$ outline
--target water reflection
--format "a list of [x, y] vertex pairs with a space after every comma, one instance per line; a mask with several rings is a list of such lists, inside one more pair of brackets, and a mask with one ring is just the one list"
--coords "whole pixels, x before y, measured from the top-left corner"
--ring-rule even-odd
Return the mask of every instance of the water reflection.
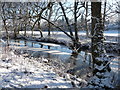
[[50, 49], [50, 46], [48, 46], [48, 49]]
[[33, 47], [33, 43], [32, 41], [31, 47]]
[[40, 48], [43, 48], [43, 45], [41, 45]]
[[[80, 53], [78, 54], [71, 54], [71, 55], [66, 61], [66, 65], [68, 66], [67, 69], [67, 73], [68, 73], [81, 77], [85, 75], [86, 74], [91, 72], [90, 69], [91, 63], [90, 65], [91, 60], [90, 59], [91, 57], [91, 55], [86, 51], [87, 52], [80, 51]], [[90, 62], [88, 61], [90, 60]]]
[[73, 67], [77, 65], [76, 61], [77, 63], [77, 60], [78, 54], [71, 54], [70, 57], [66, 58], [65, 63], [67, 64], [68, 68], [75, 68]]

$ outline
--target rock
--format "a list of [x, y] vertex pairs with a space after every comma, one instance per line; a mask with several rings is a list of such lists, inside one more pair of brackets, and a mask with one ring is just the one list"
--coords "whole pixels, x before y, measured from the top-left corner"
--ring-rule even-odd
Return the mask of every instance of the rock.
[[44, 58], [42, 58], [42, 60], [44, 63], [48, 63], [50, 61]]

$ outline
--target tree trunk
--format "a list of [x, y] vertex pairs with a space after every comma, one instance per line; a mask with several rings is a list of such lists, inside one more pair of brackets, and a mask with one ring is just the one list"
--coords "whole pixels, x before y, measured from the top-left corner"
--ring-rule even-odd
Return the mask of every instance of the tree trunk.
[[103, 19], [103, 23], [104, 27], [103, 27], [105, 31], [105, 22], [106, 10], [106, 0], [105, 0], [104, 4], [104, 8]]
[[76, 41], [78, 41], [79, 40], [78, 35], [77, 22], [77, 14], [76, 16], [77, 12], [76, 13], [77, 10], [78, 2], [75, 1], [74, 4], [74, 24], [75, 36]]
[[26, 21], [24, 25], [25, 26], [24, 30], [25, 28], [24, 35], [25, 37], [26, 35], [27, 25]]
[[88, 11], [88, 2], [86, 2], [86, 8], [85, 6], [86, 11], [85, 16], [85, 24], [86, 32], [86, 36], [89, 37], [88, 24], [87, 23]]
[[77, 50], [80, 46], [78, 44], [79, 40], [78, 35], [77, 22], [77, 10], [78, 2], [76, 0], [74, 3], [74, 25], [75, 37], [75, 41], [73, 42], [74, 44], [75, 50], [76, 48], [76, 53], [78, 53], [78, 50]]
[[9, 45], [9, 42], [8, 44], [9, 40], [9, 35], [6, 23], [6, 20], [3, 20], [4, 27], [6, 32], [7, 41], [7, 45]]
[[[98, 42], [103, 43], [102, 41], [103, 35], [104, 34], [99, 32], [102, 31], [102, 26], [100, 26], [101, 20], [100, 21], [101, 15], [101, 2], [92, 2], [91, 4], [92, 18], [92, 29], [91, 33], [93, 37], [92, 40], [92, 54], [93, 62], [94, 64], [96, 60], [95, 60], [97, 56], [99, 56], [100, 53], [94, 52], [97, 50], [98, 46], [97, 44]], [[98, 39], [98, 34], [101, 34], [99, 35], [100, 37], [99, 38], [101, 39]]]
[[[52, 14], [52, 7], [51, 5], [49, 12], [48, 20], [50, 21]], [[51, 26], [51, 25], [48, 21], [48, 36], [50, 36]]]
[[[110, 62], [109, 58], [106, 54], [106, 52], [104, 48], [104, 46], [103, 39], [104, 41], [103, 32], [103, 26], [101, 14], [101, 2], [91, 2], [92, 19], [92, 50], [93, 66], [93, 78], [90, 83], [90, 86], [102, 88], [110, 88], [112, 87], [110, 73], [109, 62]], [[104, 82], [107, 81], [107, 83]]]
[[42, 31], [40, 27], [40, 21], [38, 21], [38, 27], [41, 37], [43, 37], [43, 35]]

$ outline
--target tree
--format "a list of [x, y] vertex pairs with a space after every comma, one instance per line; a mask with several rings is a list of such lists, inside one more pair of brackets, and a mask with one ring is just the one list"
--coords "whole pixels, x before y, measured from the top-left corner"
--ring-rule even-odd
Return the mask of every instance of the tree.
[[[41, 17], [44, 11], [49, 8], [51, 3], [49, 2], [48, 1], [47, 6], [42, 7], [44, 8], [40, 7], [41, 8], [40, 12], [36, 15], [37, 18], [33, 25], [32, 30], [32, 37], [33, 35], [33, 31], [35, 30], [33, 30], [37, 22], [39, 25], [41, 24], [39, 23], [41, 19]], [[42, 33], [41, 29], [39, 28], [41, 36], [42, 37], [43, 36]], [[41, 26], [39, 26], [39, 27], [40, 27]]]
[[[53, 3], [50, 2], [50, 5], [48, 9], [49, 9], [49, 13], [48, 18], [49, 22], [51, 20], [52, 12]], [[50, 22], [49, 24], [48, 22], [48, 36], [50, 36], [51, 26]]]
[[81, 46], [78, 45], [79, 39], [78, 34], [77, 21], [77, 11], [78, 3], [80, 3], [75, 0], [74, 5], [74, 25], [75, 37], [74, 47], [77, 49]]
[[[63, 13], [63, 15], [65, 19], [66, 23], [68, 27], [69, 32], [70, 34], [69, 35], [73, 36], [71, 37], [70, 37], [73, 43], [72, 49], [74, 54], [75, 53], [78, 54], [80, 50], [81, 46], [81, 42], [79, 41], [78, 32], [78, 26], [77, 22], [78, 24], [78, 19], [80, 15], [83, 15], [79, 12], [82, 7], [84, 7], [85, 3], [85, 2], [82, 3], [81, 1], [81, 3], [76, 0], [74, 0], [73, 10], [71, 6], [70, 8], [69, 6], [70, 10], [69, 12], [73, 13], [74, 18], [73, 19], [74, 30], [71, 30], [73, 29], [71, 27], [72, 23], [70, 26], [70, 22], [68, 20], [66, 10], [62, 3], [60, 1], [59, 4]], [[76, 33], [74, 34], [73, 35], [73, 31]]]
[[101, 2], [91, 2], [91, 6], [92, 20], [92, 50], [93, 66], [93, 77], [91, 81], [90, 80], [90, 84], [89, 86], [97, 88], [99, 87], [100, 88], [110, 88], [112, 87], [110, 73], [110, 68], [109, 66], [110, 62], [109, 57], [108, 57], [104, 48], [104, 46], [103, 39], [104, 41], [103, 32], [103, 25], [101, 13]]
[[0, 1], [1, 5], [1, 14], [2, 12], [1, 17], [3, 22], [3, 26], [5, 30], [7, 39], [7, 43], [8, 45], [9, 35], [7, 25], [7, 14], [8, 14], [5, 10], [6, 3], [5, 2], [1, 3]]

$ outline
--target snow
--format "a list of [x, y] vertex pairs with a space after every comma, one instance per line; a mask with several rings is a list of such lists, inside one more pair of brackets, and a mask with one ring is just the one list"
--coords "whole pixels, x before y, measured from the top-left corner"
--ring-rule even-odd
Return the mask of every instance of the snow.
[[104, 31], [104, 35], [107, 36], [114, 36], [118, 37], [119, 33], [118, 30], [107, 30], [109, 31]]
[[5, 54], [1, 54], [0, 57], [0, 78], [1, 76], [0, 81], [1, 84], [0, 85], [5, 88], [17, 88], [15, 87], [20, 88], [71, 88], [73, 87], [70, 80], [64, 79], [66, 78], [61, 77], [56, 73], [54, 71], [55, 67], [54, 69], [53, 67], [46, 64], [47, 62], [46, 58], [45, 60], [44, 58], [42, 63], [41, 64], [38, 60], [37, 62], [34, 58], [28, 59], [30, 58], [24, 58], [24, 57], [20, 55], [18, 56], [13, 53], [14, 52], [10, 52], [6, 54], [6, 56], [5, 58]]
[[[52, 31], [52, 33], [50, 34], [54, 35], [54, 37], [58, 38], [61, 37], [59, 38], [64, 39], [68, 38], [63, 32], [59, 31]], [[104, 31], [104, 35], [107, 36], [114, 36], [118, 37], [118, 33], [119, 35], [118, 30], [106, 30], [108, 31]], [[78, 35], [86, 35], [86, 31], [80, 31], [79, 30]], [[39, 34], [39, 31], [34, 31], [34, 35], [36, 36], [37, 34], [39, 37], [40, 32]], [[44, 37], [46, 37], [48, 33], [47, 31], [44, 31], [43, 34]], [[31, 31], [27, 31], [27, 34], [30, 35], [31, 33]], [[20, 31], [20, 34], [24, 34], [24, 31]], [[69, 33], [68, 30], [67, 33]], [[74, 33], [74, 32], [73, 31], [73, 33]]]
[[95, 68], [98, 70], [102, 70], [106, 67], [102, 65], [100, 66], [99, 66], [95, 64]]
[[61, 45], [51, 43], [39, 42], [40, 44], [50, 46], [56, 46], [57, 47]]
[[119, 69], [119, 57], [115, 58], [114, 58], [112, 62], [111, 61], [110, 66], [113, 72], [116, 72], [118, 75]]
[[97, 76], [93, 76], [93, 77], [90, 81], [90, 85], [88, 85], [88, 88], [103, 88], [108, 87], [109, 88], [113, 88], [112, 84], [110, 83], [111, 81], [110, 74], [108, 73], [107, 73], [103, 74], [103, 75], [107, 74], [105, 75], [109, 77], [107, 78], [103, 78], [99, 79]]
[[[106, 35], [109, 36], [107, 35], [114, 36], [118, 36], [118, 30], [106, 30], [108, 31], [104, 31], [104, 35]], [[59, 31], [52, 31], [53, 36], [54, 35], [59, 34], [60, 35], [65, 34], [63, 32]], [[79, 31], [79, 34], [82, 35], [86, 35], [86, 31]], [[39, 35], [41, 33], [38, 31], [34, 31], [35, 36], [36, 35]], [[45, 31], [44, 30], [43, 35], [47, 35], [48, 33], [49, 32]], [[32, 32], [31, 31], [27, 31], [27, 34], [31, 34]], [[24, 31], [20, 31], [20, 34], [24, 34]], [[68, 31], [67, 33], [69, 33]]]
[[[70, 38], [62, 32], [60, 31], [52, 31], [51, 33], [51, 37], [49, 37], [57, 40], [61, 42], [63, 41], [67, 43], [65, 44], [72, 42]], [[106, 40], [105, 42], [111, 41], [112, 42], [118, 42], [118, 33], [119, 35], [118, 30], [107, 30], [109, 31], [104, 31], [104, 33]], [[90, 44], [91, 40], [91, 39], [86, 37], [86, 31], [79, 31], [78, 33], [80, 40], [81, 44]], [[39, 31], [34, 31], [34, 37], [39, 39], [40, 38]], [[27, 31], [27, 37], [28, 35], [27, 40], [33, 40], [31, 37], [31, 31]], [[44, 38], [48, 38], [48, 32], [47, 31], [43, 31], [43, 34]], [[23, 35], [24, 35], [24, 31], [20, 31], [20, 34]], [[49, 46], [53, 46], [53, 44], [48, 44]], [[46, 45], [46, 43], [41, 43], [44, 45]], [[70, 33], [68, 31], [65, 32]]]

